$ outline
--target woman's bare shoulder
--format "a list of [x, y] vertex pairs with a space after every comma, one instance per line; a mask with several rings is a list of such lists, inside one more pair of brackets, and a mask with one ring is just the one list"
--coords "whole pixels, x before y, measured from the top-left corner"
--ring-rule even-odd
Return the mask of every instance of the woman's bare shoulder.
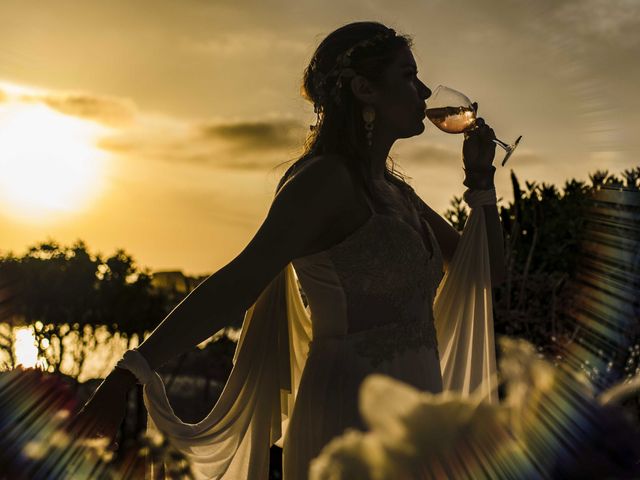
[[289, 178], [281, 187], [275, 196], [266, 217], [251, 240], [239, 255], [226, 267], [233, 282], [244, 283], [247, 306], [251, 303], [264, 288], [289, 262], [304, 255], [311, 250], [343, 219], [345, 206], [352, 202], [353, 189], [347, 168], [332, 158], [314, 159]]
[[[305, 215], [303, 217], [305, 230], [310, 230], [306, 236], [308, 241], [299, 256], [303, 256], [327, 248], [338, 241], [365, 221], [369, 214], [369, 210], [362, 198], [346, 159], [338, 155], [326, 155], [311, 158], [287, 180], [274, 200], [272, 207], [276, 209], [291, 208], [295, 206], [304, 206]], [[283, 198], [276, 198], [287, 190]]]
[[287, 181], [292, 179], [303, 172], [315, 172], [317, 175], [327, 171], [333, 172], [337, 175], [346, 176], [351, 176], [350, 172], [347, 166], [347, 160], [343, 156], [336, 154], [322, 154], [310, 158], [301, 163], [293, 172]]
[[[293, 188], [291, 197], [300, 201], [308, 201], [311, 194], [319, 195], [338, 196], [344, 202], [354, 201], [356, 197], [355, 184], [350, 170], [344, 157], [334, 154], [315, 156], [307, 160], [297, 168], [294, 171], [283, 185], [280, 191], [287, 185], [294, 183], [300, 184], [304, 188]], [[348, 203], [342, 203], [346, 210], [350, 207]], [[331, 206], [332, 202], [326, 202], [327, 207]], [[324, 191], [318, 193], [317, 188]], [[299, 194], [301, 198], [294, 198]]]
[[335, 156], [319, 156], [309, 160], [290, 176], [277, 193], [269, 210], [265, 227], [271, 230], [285, 232], [295, 243], [291, 251], [294, 256], [306, 251], [337, 224], [342, 224], [345, 216], [350, 212], [356, 196], [350, 172], [346, 164]]

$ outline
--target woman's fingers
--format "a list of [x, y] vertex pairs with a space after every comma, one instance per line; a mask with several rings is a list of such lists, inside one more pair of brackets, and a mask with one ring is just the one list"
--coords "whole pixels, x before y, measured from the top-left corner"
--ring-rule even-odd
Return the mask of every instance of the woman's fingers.
[[477, 135], [485, 139], [491, 140], [495, 138], [495, 134], [492, 128], [486, 123], [482, 117], [478, 117], [475, 122], [474, 128], [468, 133]]
[[488, 125], [482, 117], [478, 117], [475, 122], [475, 126], [479, 129], [488, 129], [492, 131], [491, 127]]
[[478, 117], [472, 130], [465, 132], [465, 140], [463, 146], [463, 156], [465, 168], [470, 169], [482, 169], [486, 168], [492, 164], [495, 152], [496, 143], [492, 140], [496, 138], [493, 129], [485, 122], [483, 118]]

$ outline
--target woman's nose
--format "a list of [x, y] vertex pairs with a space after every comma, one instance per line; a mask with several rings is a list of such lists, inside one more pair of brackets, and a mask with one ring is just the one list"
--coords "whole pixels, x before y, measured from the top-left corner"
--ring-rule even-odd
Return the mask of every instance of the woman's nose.
[[429, 98], [432, 94], [432, 91], [424, 84], [422, 84], [423, 88], [423, 97], [425, 100]]

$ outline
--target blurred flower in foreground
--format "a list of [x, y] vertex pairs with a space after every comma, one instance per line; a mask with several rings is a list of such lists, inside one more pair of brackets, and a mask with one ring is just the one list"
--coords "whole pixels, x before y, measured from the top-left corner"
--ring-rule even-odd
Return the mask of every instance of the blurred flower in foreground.
[[349, 429], [326, 445], [310, 467], [310, 479], [318, 480], [368, 479], [372, 480], [481, 478], [494, 479], [561, 478], [638, 478], [640, 474], [640, 430], [628, 420], [622, 408], [597, 401], [584, 378], [553, 366], [538, 356], [532, 345], [525, 341], [501, 337], [499, 342], [503, 352], [499, 367], [506, 387], [506, 397], [500, 405], [491, 405], [473, 397], [465, 399], [451, 392], [436, 394], [421, 391], [385, 375], [373, 374], [366, 378], [360, 389], [360, 411], [370, 431], [365, 432]]

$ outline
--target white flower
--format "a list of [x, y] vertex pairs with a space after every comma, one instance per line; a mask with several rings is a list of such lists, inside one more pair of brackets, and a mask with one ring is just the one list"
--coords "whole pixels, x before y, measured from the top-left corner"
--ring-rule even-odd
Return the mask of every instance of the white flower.
[[392, 460], [388, 455], [377, 433], [367, 433], [352, 429], [346, 429], [343, 435], [336, 437], [325, 446], [319, 456], [312, 460], [309, 473], [312, 480], [340, 480], [344, 479], [379, 480], [398, 480], [397, 469]]
[[364, 432], [349, 430], [329, 443], [311, 463], [310, 480], [337, 480], [358, 479], [367, 480], [487, 478], [639, 478], [640, 431], [626, 419], [623, 411], [612, 406], [613, 400], [633, 394], [640, 388], [640, 379], [617, 387], [595, 399], [592, 388], [581, 374], [552, 366], [525, 340], [499, 337], [503, 353], [499, 367], [506, 387], [506, 399], [497, 405], [485, 402], [474, 396], [466, 398], [452, 392], [434, 394], [422, 391], [386, 375], [372, 374], [365, 378], [360, 388], [359, 409], [370, 431]]
[[521, 470], [530, 467], [520, 446], [508, 431], [508, 413], [505, 407], [493, 405], [476, 399], [466, 400], [450, 392], [435, 394], [418, 390], [411, 386], [385, 375], [371, 374], [363, 381], [360, 391], [360, 410], [371, 431], [365, 432], [350, 431], [330, 442], [313, 462], [310, 474], [311, 480], [343, 480], [356, 478], [370, 480], [429, 478], [455, 478], [456, 474], [465, 471], [482, 472], [484, 464], [492, 462], [497, 470]]

